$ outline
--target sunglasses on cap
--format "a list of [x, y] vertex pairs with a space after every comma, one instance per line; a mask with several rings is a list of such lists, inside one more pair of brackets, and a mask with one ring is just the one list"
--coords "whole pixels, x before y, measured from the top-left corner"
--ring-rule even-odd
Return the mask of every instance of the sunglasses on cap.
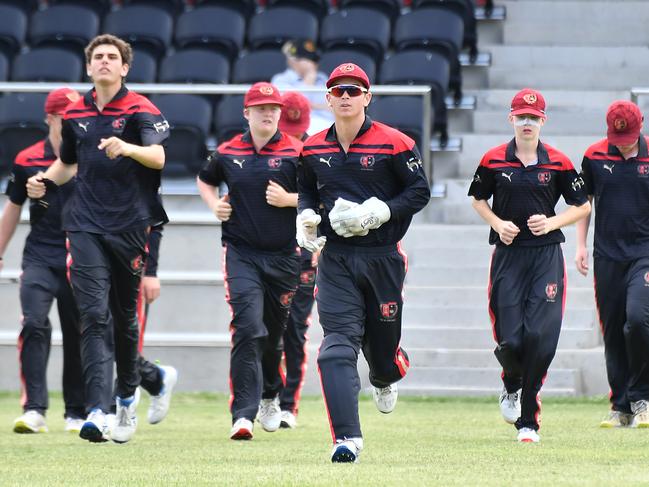
[[351, 97], [357, 97], [369, 91], [366, 88], [355, 85], [338, 85], [332, 87], [328, 89], [328, 93], [335, 97], [342, 97], [345, 92]]

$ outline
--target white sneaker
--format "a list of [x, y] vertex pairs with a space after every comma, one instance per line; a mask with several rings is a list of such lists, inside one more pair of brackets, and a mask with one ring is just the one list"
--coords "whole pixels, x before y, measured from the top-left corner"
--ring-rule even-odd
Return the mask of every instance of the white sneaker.
[[631, 408], [634, 414], [630, 425], [633, 428], [649, 428], [649, 401], [645, 400], [641, 400], [631, 403]]
[[281, 421], [281, 411], [279, 405], [279, 398], [275, 397], [274, 399], [262, 399], [260, 405], [258, 415], [258, 419], [261, 424], [263, 429], [268, 432], [273, 432], [279, 429]]
[[84, 423], [86, 421], [80, 418], [65, 417], [65, 422], [64, 431], [69, 432], [75, 433], [79, 433]]
[[503, 388], [499, 401], [501, 413], [504, 420], [510, 424], [514, 424], [520, 416], [521, 412], [521, 406], [520, 401], [521, 389], [513, 393], [507, 393], [507, 389]]
[[106, 415], [99, 409], [94, 409], [89, 414], [81, 428], [79, 435], [81, 438], [92, 442], [103, 442], [108, 441], [108, 432], [106, 420]]
[[136, 409], [137, 405], [135, 395], [128, 398], [123, 399], [119, 397], [116, 398], [116, 414], [115, 425], [111, 432], [111, 438], [114, 442], [121, 443], [126, 443], [132, 438], [136, 431], [137, 423]]
[[115, 426], [116, 422], [116, 415], [111, 413], [105, 415], [106, 429], [106, 436], [109, 438]]
[[519, 430], [517, 437], [518, 442], [529, 443], [537, 443], [540, 441], [540, 437], [536, 430], [529, 428], [524, 427]]
[[280, 427], [285, 428], [294, 429], [297, 425], [297, 420], [295, 415], [289, 411], [285, 410], [281, 412], [281, 418]]
[[230, 438], [234, 440], [249, 440], [253, 438], [253, 422], [245, 418], [240, 418], [235, 421], [231, 429], [230, 434]]
[[386, 414], [391, 413], [395, 409], [398, 397], [398, 389], [396, 384], [392, 384], [383, 388], [373, 387], [372, 392], [374, 401], [377, 408], [380, 412]]
[[163, 385], [159, 394], [151, 397], [151, 401], [148, 411], [147, 419], [150, 424], [155, 424], [159, 423], [165, 418], [168, 413], [173, 389], [177, 381], [178, 374], [176, 368], [169, 366], [158, 366], [162, 374], [162, 379]]
[[610, 410], [606, 417], [600, 422], [600, 428], [613, 428], [626, 427], [632, 424], [633, 415], [614, 410]]
[[333, 447], [331, 458], [332, 463], [358, 463], [360, 453], [363, 448], [363, 439], [359, 437], [354, 438], [352, 438], [341, 440], [337, 440]]
[[15, 419], [13, 431], [16, 433], [42, 433], [49, 432], [46, 423], [45, 416], [35, 410], [28, 410], [21, 416]]

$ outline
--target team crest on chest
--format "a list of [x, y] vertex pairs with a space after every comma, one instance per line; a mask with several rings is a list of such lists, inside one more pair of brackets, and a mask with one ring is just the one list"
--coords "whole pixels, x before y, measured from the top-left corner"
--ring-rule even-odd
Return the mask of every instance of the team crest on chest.
[[280, 158], [269, 158], [267, 162], [268, 166], [271, 170], [275, 170], [279, 169], [282, 163], [282, 159]]
[[643, 177], [644, 178], [649, 177], [649, 164], [641, 164], [637, 165], [637, 172], [639, 177]]
[[548, 185], [550, 182], [552, 177], [551, 172], [547, 171], [542, 171], [537, 174], [537, 176], [538, 180], [541, 185]]
[[360, 160], [360, 164], [363, 169], [370, 169], [374, 166], [375, 162], [375, 157], [371, 155], [366, 155], [368, 156], [361, 156]]
[[556, 283], [547, 283], [545, 289], [546, 297], [548, 302], [554, 302], [557, 294], [558, 288], [558, 284]]
[[125, 127], [126, 121], [124, 118], [118, 118], [114, 120], [113, 120], [112, 124], [111, 124], [114, 131], [120, 131]]

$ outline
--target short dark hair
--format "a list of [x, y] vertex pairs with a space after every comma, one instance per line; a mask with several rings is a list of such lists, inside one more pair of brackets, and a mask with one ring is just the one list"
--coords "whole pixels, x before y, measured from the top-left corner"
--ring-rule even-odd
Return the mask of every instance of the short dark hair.
[[133, 53], [131, 45], [127, 42], [116, 36], [109, 34], [104, 34], [94, 37], [86, 47], [84, 51], [87, 64], [90, 64], [93, 52], [99, 45], [112, 45], [116, 47], [120, 53], [122, 59], [122, 63], [131, 66], [133, 58]]

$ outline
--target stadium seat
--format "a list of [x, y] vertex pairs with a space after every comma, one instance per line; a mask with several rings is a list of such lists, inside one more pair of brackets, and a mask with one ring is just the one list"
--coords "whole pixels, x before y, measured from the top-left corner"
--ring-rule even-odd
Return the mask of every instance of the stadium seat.
[[360, 50], [367, 53], [377, 61], [381, 59], [386, 51], [390, 40], [391, 27], [389, 18], [382, 11], [359, 7], [354, 7], [344, 10], [340, 10], [329, 15], [323, 19], [320, 35], [320, 46], [324, 51], [339, 48], [346, 48]]
[[225, 7], [205, 6], [183, 13], [177, 20], [175, 31], [175, 44], [181, 48], [193, 48], [197, 47], [213, 49], [223, 53], [231, 60], [235, 58], [243, 46], [245, 34], [245, 19], [241, 13]]
[[256, 9], [257, 5], [255, 0], [195, 0], [196, 7], [208, 6], [208, 5], [228, 8], [240, 12], [247, 19], [253, 15]]
[[66, 50], [54, 48], [37, 48], [28, 52], [20, 54], [15, 57], [11, 72], [11, 81], [49, 81], [76, 82], [80, 81], [83, 73], [83, 65], [79, 56]]
[[0, 81], [7, 81], [9, 76], [9, 61], [5, 55], [1, 52], [0, 53]]
[[110, 11], [113, 5], [112, 0], [48, 0], [48, 4], [50, 7], [58, 5], [73, 5], [82, 6], [86, 8], [92, 9], [100, 18]]
[[172, 16], [165, 10], [145, 5], [126, 6], [119, 10], [111, 12], [104, 19], [103, 32], [113, 34], [126, 40], [134, 47], [146, 50], [158, 59], [164, 55], [171, 42], [173, 25]]
[[46, 93], [9, 93], [0, 98], [0, 175], [6, 175], [9, 171], [17, 153], [46, 136], [48, 132], [45, 122], [44, 107]]
[[229, 63], [226, 57], [219, 53], [201, 49], [188, 49], [178, 51], [164, 58], [160, 66], [158, 80], [164, 83], [207, 83], [226, 84], [229, 80], [230, 70]]
[[321, 19], [326, 15], [329, 9], [329, 4], [328, 0], [266, 0], [266, 7], [285, 6], [293, 6], [304, 9], [309, 11]]
[[417, 96], [382, 96], [378, 97], [374, 97], [368, 109], [369, 116], [374, 120], [385, 123], [402, 131], [415, 140], [418, 148], [422, 151], [422, 141], [423, 109], [421, 97]]
[[122, 2], [125, 6], [136, 5], [155, 6], [153, 7], [163, 9], [173, 16], [180, 14], [185, 8], [185, 0], [122, 0]]
[[328, 75], [339, 65], [346, 62], [351, 62], [356, 64], [362, 68], [366, 73], [371, 83], [374, 83], [376, 79], [377, 66], [373, 58], [365, 53], [349, 49], [335, 49], [323, 53], [320, 60], [319, 66], [319, 70]]
[[216, 137], [219, 144], [231, 138], [236, 134], [241, 133], [247, 129], [247, 121], [243, 115], [243, 95], [230, 95], [224, 97], [217, 107], [214, 121], [214, 125]]
[[459, 14], [445, 9], [427, 7], [414, 10], [399, 17], [396, 22], [393, 32], [393, 40], [395, 48], [399, 51], [407, 49], [429, 49], [440, 53], [446, 57], [449, 62], [451, 69], [450, 85], [454, 92], [455, 101], [462, 100], [462, 80], [459, 56], [463, 40], [463, 20]]
[[4, 20], [0, 24], [0, 50], [10, 57], [19, 51], [25, 40], [27, 27], [27, 16], [24, 11], [14, 6], [0, 4], [0, 18]]
[[258, 81], [267, 81], [271, 79], [273, 75], [286, 70], [286, 57], [281, 51], [277, 50], [263, 49], [265, 50], [247, 52], [235, 61], [233, 70], [232, 83], [254, 83]]
[[196, 175], [207, 156], [206, 141], [212, 119], [212, 106], [204, 97], [190, 94], [165, 94], [152, 97], [153, 102], [163, 114], [170, 124], [171, 131], [165, 150], [165, 162], [164, 175], [170, 177], [183, 177]]
[[445, 145], [448, 138], [445, 96], [449, 82], [449, 64], [445, 57], [438, 53], [424, 50], [413, 50], [395, 53], [384, 61], [379, 73], [379, 82], [383, 84], [394, 84], [427, 85], [431, 86], [431, 96], [435, 115], [434, 128], [441, 133], [441, 145]]
[[35, 12], [31, 18], [29, 30], [29, 38], [31, 47], [58, 47], [67, 49], [79, 56], [83, 57], [83, 50], [92, 38], [96, 36], [99, 30], [99, 18], [93, 10], [76, 5], [57, 5], [46, 9]]
[[145, 83], [155, 83], [157, 76], [157, 63], [154, 57], [146, 51], [134, 50], [133, 55], [133, 61], [130, 67], [127, 77], [128, 82]]
[[477, 24], [475, 14], [475, 6], [472, 0], [413, 0], [411, 5], [413, 9], [430, 6], [437, 8], [444, 8], [456, 12], [463, 18], [464, 24], [463, 46], [469, 49], [469, 55], [472, 62], [476, 59], [478, 53], [477, 46]]
[[303, 9], [292, 7], [277, 7], [264, 10], [252, 17], [247, 31], [249, 46], [253, 50], [267, 47], [280, 47], [287, 41], [293, 39], [318, 39], [318, 21], [315, 15]]
[[401, 4], [400, 0], [338, 0], [337, 4], [339, 9], [346, 9], [355, 6], [369, 8], [383, 12], [385, 14], [393, 21], [401, 14]]
[[28, 15], [38, 9], [39, 5], [39, 0], [0, 0], [0, 5], [8, 6], [12, 6], [21, 9], [24, 13]]

